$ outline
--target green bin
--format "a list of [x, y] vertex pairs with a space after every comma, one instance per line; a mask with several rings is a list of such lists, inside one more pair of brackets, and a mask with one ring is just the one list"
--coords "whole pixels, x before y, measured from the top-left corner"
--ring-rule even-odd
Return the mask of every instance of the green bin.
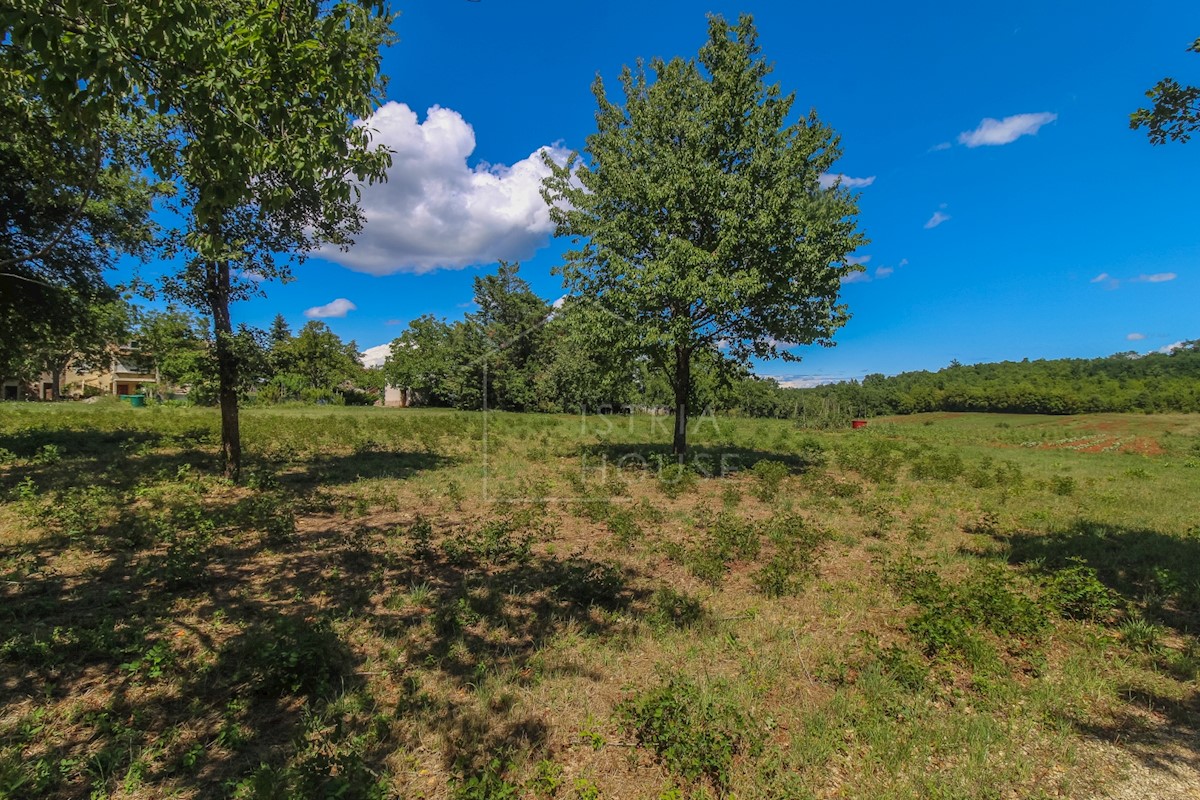
[[137, 394], [128, 396], [129, 401], [132, 407], [145, 407], [146, 404], [144, 395]]

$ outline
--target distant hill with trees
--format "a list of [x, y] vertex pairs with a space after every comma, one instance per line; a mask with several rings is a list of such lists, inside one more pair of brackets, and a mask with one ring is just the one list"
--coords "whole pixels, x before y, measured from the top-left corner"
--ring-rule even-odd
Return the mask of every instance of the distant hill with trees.
[[1100, 358], [1009, 361], [971, 365], [953, 364], [941, 370], [907, 372], [888, 377], [881, 374], [868, 375], [863, 379], [803, 389], [777, 387], [752, 397], [744, 390], [739, 403], [748, 414], [785, 417], [817, 416], [824, 414], [867, 416], [943, 411], [1061, 414], [1112, 412], [1200, 412], [1200, 340], [1180, 343], [1168, 353], [1138, 354], [1130, 351]]

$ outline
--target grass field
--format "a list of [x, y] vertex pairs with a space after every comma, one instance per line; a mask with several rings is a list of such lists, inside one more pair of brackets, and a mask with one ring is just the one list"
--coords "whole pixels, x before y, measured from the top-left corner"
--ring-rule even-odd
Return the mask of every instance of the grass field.
[[6, 405], [0, 408], [0, 798], [688, 798], [1017, 798], [1097, 796], [1144, 779], [1139, 796], [1170, 797], [1197, 758], [1200, 597], [1200, 417], [1171, 415], [1063, 417], [933, 415], [871, 421], [865, 430], [816, 433], [785, 422], [702, 417], [693, 424], [694, 468], [681, 470], [666, 458], [670, 421], [649, 417], [577, 417], [376, 409], [250, 409], [242, 415], [249, 481], [237, 488], [217, 479], [215, 410], [90, 405]]

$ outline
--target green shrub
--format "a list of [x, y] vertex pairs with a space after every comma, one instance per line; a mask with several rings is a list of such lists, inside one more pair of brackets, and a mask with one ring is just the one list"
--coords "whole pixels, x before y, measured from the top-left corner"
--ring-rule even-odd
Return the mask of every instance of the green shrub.
[[1062, 496], [1072, 496], [1076, 490], [1076, 483], [1074, 478], [1070, 476], [1056, 475], [1050, 479], [1050, 490], [1055, 494]]
[[677, 628], [694, 628], [707, 620], [708, 615], [702, 601], [696, 597], [669, 587], [659, 587], [651, 598], [646, 619], [652, 626], [660, 628], [672, 627]]
[[789, 472], [787, 465], [781, 462], [772, 460], [760, 460], [751, 468], [750, 472], [754, 479], [753, 493], [760, 501], [769, 502], [776, 498], [783, 480], [788, 476]]
[[1081, 559], [1075, 558], [1074, 565], [1056, 571], [1049, 579], [1047, 587], [1047, 599], [1062, 616], [1077, 619], [1102, 620], [1109, 618], [1118, 605], [1118, 596], [1100, 581], [1096, 570], [1088, 566]]
[[672, 676], [665, 683], [631, 697], [620, 704], [618, 713], [623, 723], [637, 738], [642, 745], [651, 749], [668, 769], [690, 781], [707, 778], [721, 795], [729, 788], [733, 758], [740, 753], [755, 753], [761, 745], [761, 737], [752, 722], [726, 694], [725, 686], [717, 685], [703, 688], [685, 676]]
[[229, 645], [224, 653], [235, 666], [233, 677], [235, 682], [248, 684], [255, 692], [265, 696], [278, 697], [289, 695], [323, 695], [338, 687], [350, 668], [350, 658], [347, 649], [326, 621], [302, 621], [287, 617], [274, 617], [263, 623], [252, 626]]
[[915, 479], [949, 482], [953, 481], [963, 474], [965, 467], [961, 456], [956, 452], [927, 451], [917, 455], [912, 462], [911, 473]]
[[670, 463], [661, 468], [658, 475], [658, 485], [661, 491], [669, 497], [676, 498], [692, 490], [696, 483], [697, 477], [694, 471], [684, 464]]

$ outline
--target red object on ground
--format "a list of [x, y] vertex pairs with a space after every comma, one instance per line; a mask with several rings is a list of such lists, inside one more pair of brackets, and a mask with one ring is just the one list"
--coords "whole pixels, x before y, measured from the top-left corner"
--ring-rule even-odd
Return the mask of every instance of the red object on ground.
[[852, 420], [852, 428], [857, 429], [865, 427], [868, 421], [860, 419]]

